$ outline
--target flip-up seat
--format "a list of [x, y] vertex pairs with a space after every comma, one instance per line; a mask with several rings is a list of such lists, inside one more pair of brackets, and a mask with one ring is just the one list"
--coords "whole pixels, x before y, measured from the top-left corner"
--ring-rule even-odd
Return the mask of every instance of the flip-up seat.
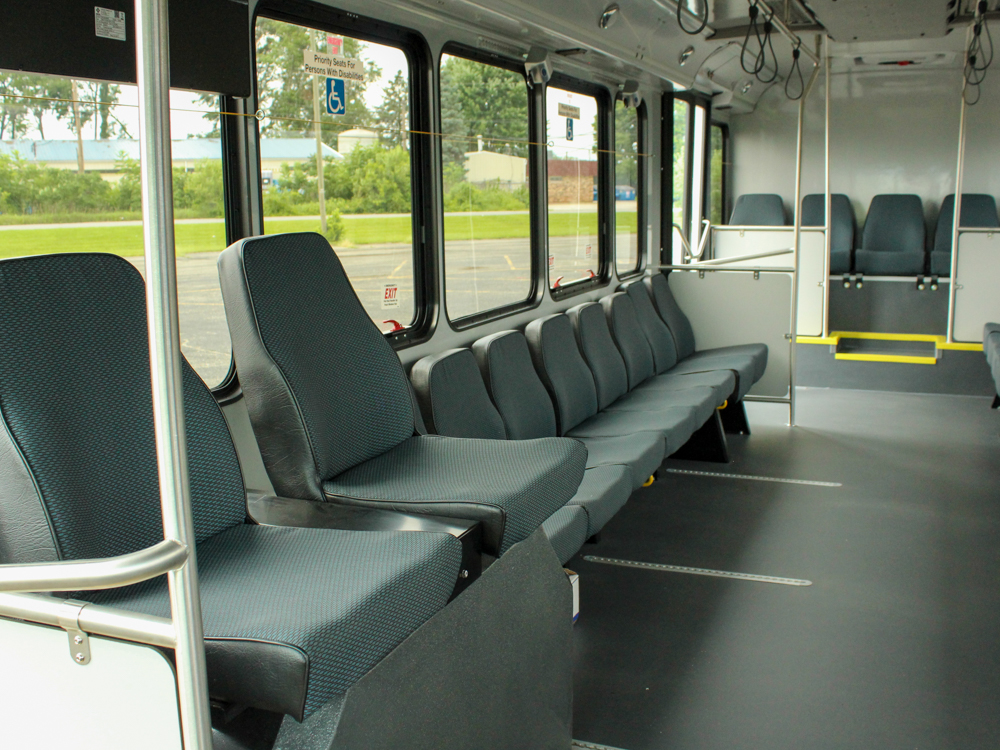
[[[950, 276], [955, 195], [947, 195], [942, 203], [935, 232], [934, 245], [930, 256], [931, 274], [939, 276]], [[960, 227], [991, 228], [999, 227], [996, 202], [993, 196], [984, 194], [963, 194], [961, 208]]]
[[228, 247], [219, 257], [220, 278], [236, 367], [252, 424], [270, 480], [278, 495], [482, 521], [484, 551], [497, 556], [528, 536], [577, 492], [586, 462], [586, 450], [579, 443], [557, 440], [511, 441], [457, 439], [433, 435], [414, 435], [417, 415], [409, 382], [396, 354], [365, 312], [328, 240], [313, 232], [247, 238]]
[[855, 254], [855, 271], [870, 275], [919, 275], [925, 273], [926, 257], [925, 238], [926, 232], [921, 199], [918, 195], [902, 194], [878, 194], [872, 199], [865, 222], [861, 247]]
[[729, 224], [736, 226], [786, 226], [786, 220], [783, 201], [780, 195], [774, 194], [744, 194], [737, 198]]
[[[841, 194], [831, 194], [831, 251], [830, 274], [845, 274], [852, 272], [854, 260], [854, 243], [856, 227], [856, 218], [848, 196]], [[802, 199], [801, 223], [803, 227], [825, 227], [825, 214], [826, 194], [809, 194]]]
[[647, 411], [600, 411], [594, 378], [580, 352], [570, 319], [564, 314], [554, 314], [533, 321], [525, 328], [525, 335], [536, 371], [548, 391], [555, 405], [558, 429], [561, 434], [572, 437], [607, 437], [629, 435], [636, 432], [657, 431], [663, 435], [665, 442], [665, 455], [671, 455], [682, 447], [700, 426], [694, 406], [679, 406]]
[[573, 325], [581, 352], [594, 377], [600, 409], [613, 411], [654, 409], [672, 405], [684, 404], [695, 408], [697, 421], [703, 423], [711, 417], [714, 409], [723, 404], [731, 393], [735, 381], [731, 372], [665, 376], [659, 388], [642, 387], [653, 384], [649, 378], [634, 381], [630, 378], [621, 353], [611, 335], [603, 305], [597, 301], [576, 306], [566, 312]]
[[[502, 418], [488, 395], [474, 355], [469, 349], [454, 349], [420, 359], [412, 368], [411, 376], [418, 402], [428, 428], [441, 435], [469, 437], [491, 440], [507, 440], [507, 434]], [[633, 478], [627, 465], [599, 465], [586, 470], [581, 484], [568, 505], [581, 507], [588, 515], [587, 536], [595, 535], [626, 502], [633, 488]], [[553, 524], [543, 523], [546, 533], [555, 532], [556, 519], [550, 519]]]
[[[472, 347], [489, 396], [503, 420], [507, 437], [516, 440], [555, 436], [557, 432], [556, 416], [552, 400], [534, 368], [526, 339], [520, 331], [502, 331], [477, 340]], [[661, 432], [645, 431], [620, 436], [578, 437], [588, 450], [588, 468], [620, 464], [629, 466], [634, 489], [640, 487], [658, 468], [664, 457], [665, 442]]]
[[[735, 345], [702, 350], [697, 349], [693, 328], [689, 320], [674, 298], [666, 276], [658, 273], [643, 279], [643, 283], [654, 303], [655, 310], [668, 328], [675, 345], [676, 355], [680, 364], [689, 368], [706, 367], [731, 369], [745, 372], [744, 358], [749, 357], [753, 363], [752, 376], [749, 383], [744, 375], [737, 384], [737, 399], [741, 400], [753, 385], [762, 378], [766, 370], [768, 357], [768, 347], [762, 343]], [[650, 319], [647, 314], [643, 319]]]
[[[0, 563], [29, 563], [109, 557], [133, 552], [163, 540], [153, 423], [143, 279], [132, 265], [117, 256], [98, 254], [61, 254], [0, 261], [0, 482]], [[300, 720], [348, 688], [447, 603], [459, 576], [461, 542], [445, 533], [372, 532], [266, 527], [249, 524], [240, 465], [223, 416], [209, 391], [186, 362], [181, 363], [189, 471], [210, 695], [218, 701], [288, 714]], [[147, 614], [170, 616], [165, 576], [133, 586], [105, 591], [77, 592], [74, 597]]]

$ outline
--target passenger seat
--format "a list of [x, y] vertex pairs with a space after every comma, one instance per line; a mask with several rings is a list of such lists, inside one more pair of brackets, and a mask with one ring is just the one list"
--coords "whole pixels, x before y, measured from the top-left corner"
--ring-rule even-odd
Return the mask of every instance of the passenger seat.
[[[763, 377], [766, 371], [768, 359], [768, 347], [762, 343], [753, 343], [698, 350], [693, 329], [689, 320], [674, 298], [666, 275], [657, 273], [643, 279], [643, 283], [661, 319], [666, 325], [673, 340], [679, 364], [693, 371], [698, 368], [729, 369], [739, 374], [735, 398], [740, 402], [753, 385]], [[748, 358], [752, 363], [752, 368], [747, 368], [745, 363]], [[634, 290], [633, 299], [638, 299], [638, 290]], [[640, 304], [640, 309], [646, 306]]]
[[[518, 440], [557, 436], [557, 423], [554, 404], [533, 365], [527, 341], [519, 331], [502, 331], [477, 340], [472, 348], [488, 393], [503, 421], [508, 439]], [[588, 450], [587, 468], [620, 464], [629, 466], [634, 490], [644, 484], [655, 472], [664, 458], [665, 442], [660, 432], [646, 431], [611, 437], [578, 437]]]
[[[841, 194], [831, 194], [831, 248], [830, 273], [839, 275], [852, 273], [854, 264], [854, 249], [856, 226], [856, 218], [848, 196]], [[802, 199], [801, 223], [803, 227], [824, 227], [826, 223], [825, 216], [826, 194], [809, 194]]]
[[993, 404], [993, 408], [1000, 408], [1000, 324], [996, 323], [987, 323], [984, 328], [984, 352], [991, 371], [994, 382], [996, 395]]
[[909, 194], [877, 195], [872, 199], [865, 222], [861, 248], [855, 252], [855, 270], [866, 275], [891, 275], [912, 276], [924, 274], [926, 265], [925, 224], [920, 196]]
[[524, 539], [574, 496], [583, 478], [587, 452], [579, 443], [557, 440], [513, 441], [459, 439], [415, 433], [418, 415], [409, 383], [398, 357], [363, 308], [328, 240], [313, 232], [247, 238], [228, 247], [219, 257], [220, 279], [238, 375], [267, 472], [278, 495], [482, 521], [484, 551], [497, 557]]
[[774, 194], [744, 194], [737, 198], [733, 212], [730, 218], [729, 225], [740, 226], [783, 226], [787, 225], [783, 201], [780, 195]]
[[[931, 254], [931, 275], [946, 277], [950, 276], [955, 195], [951, 194], [944, 199], [939, 215], [935, 235], [934, 244]], [[993, 196], [984, 194], [963, 194], [961, 208], [960, 227], [991, 228], [998, 228], [997, 206]]]
[[[163, 540], [151, 393], [144, 286], [140, 273], [121, 257], [103, 254], [58, 254], [0, 261], [0, 398], [2, 413], [0, 464], [0, 563], [24, 564], [112, 557], [137, 551]], [[211, 394], [186, 361], [181, 361], [189, 475], [210, 695], [225, 704], [287, 714], [300, 721], [342, 694], [446, 604], [459, 578], [461, 542], [446, 533], [368, 532], [259, 526], [248, 522], [241, 468], [224, 417]], [[170, 606], [165, 575], [126, 588], [73, 593], [75, 598], [145, 614], [170, 617]]]
[[[490, 400], [474, 355], [469, 349], [459, 348], [422, 358], [411, 368], [411, 378], [427, 427], [439, 435], [497, 440], [506, 440], [507, 436], [502, 417]], [[627, 501], [633, 488], [632, 475], [627, 465], [599, 465], [586, 470], [580, 487], [567, 505], [584, 512], [586, 535], [580, 541], [595, 535]], [[570, 519], [557, 518], [558, 512], [542, 524], [555, 548], [568, 551], [573, 545], [552, 538], [561, 532], [576, 535]], [[562, 562], [564, 563], [580, 549], [578, 545]]]

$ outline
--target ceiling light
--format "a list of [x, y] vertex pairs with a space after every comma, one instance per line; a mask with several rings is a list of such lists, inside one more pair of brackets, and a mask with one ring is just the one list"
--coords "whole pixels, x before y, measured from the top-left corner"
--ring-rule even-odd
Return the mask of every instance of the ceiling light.
[[613, 3], [606, 7], [599, 19], [598, 24], [601, 29], [608, 29], [617, 21], [620, 8], [618, 4]]
[[689, 45], [680, 53], [678, 61], [681, 66], [684, 66], [688, 60], [693, 54], [695, 52], [695, 48]]

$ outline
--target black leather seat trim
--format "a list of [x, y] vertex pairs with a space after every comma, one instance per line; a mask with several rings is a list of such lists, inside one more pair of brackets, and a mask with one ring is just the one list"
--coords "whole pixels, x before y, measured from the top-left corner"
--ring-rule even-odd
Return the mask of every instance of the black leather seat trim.
[[0, 564], [26, 564], [61, 560], [56, 542], [54, 528], [47, 509], [42, 501], [42, 494], [23, 454], [10, 432], [4, 419], [0, 419], [0, 511]]
[[207, 637], [205, 641], [206, 660], [209, 679], [209, 694], [215, 699], [234, 704], [249, 705], [278, 713], [287, 713], [300, 722], [303, 718], [310, 665], [308, 655], [298, 647], [286, 643], [239, 638], [217, 638]]

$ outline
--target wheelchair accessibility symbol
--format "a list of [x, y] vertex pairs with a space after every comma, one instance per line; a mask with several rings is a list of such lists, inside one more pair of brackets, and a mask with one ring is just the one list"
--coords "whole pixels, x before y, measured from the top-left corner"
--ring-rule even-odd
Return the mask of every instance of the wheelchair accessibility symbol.
[[326, 105], [327, 113], [331, 115], [342, 115], [346, 114], [346, 99], [345, 80], [341, 79], [326, 78]]

